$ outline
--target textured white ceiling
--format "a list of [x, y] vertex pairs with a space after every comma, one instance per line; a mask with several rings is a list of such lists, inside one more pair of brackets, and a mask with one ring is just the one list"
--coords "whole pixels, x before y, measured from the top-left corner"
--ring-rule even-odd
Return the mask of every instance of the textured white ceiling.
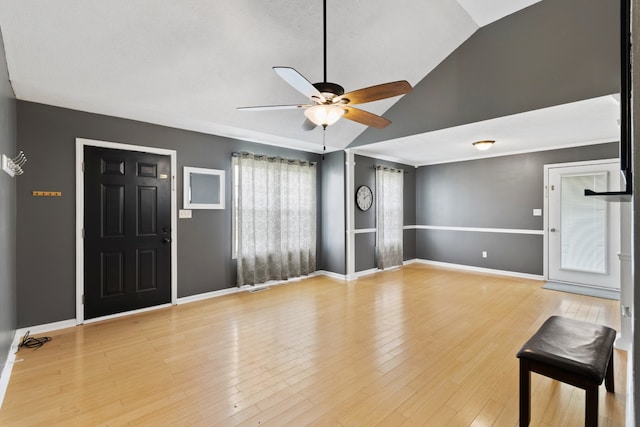
[[[322, 0], [233, 0], [194, 0], [162, 3], [155, 0], [111, 0], [107, 2], [80, 0], [0, 1], [0, 28], [3, 34], [11, 83], [18, 99], [41, 103], [316, 152], [322, 152], [322, 130], [302, 131], [303, 111], [240, 112], [235, 107], [306, 102], [304, 97], [274, 74], [272, 66], [292, 66], [313, 82], [323, 81], [322, 34]], [[347, 91], [404, 78], [415, 85], [480, 27], [539, 1], [535, 0], [352, 0], [348, 1], [328, 0], [328, 80], [342, 85]], [[450, 148], [456, 144], [441, 144], [422, 150], [431, 140], [448, 135], [465, 141], [479, 139], [478, 127], [469, 126], [435, 135], [419, 135], [400, 142], [373, 144], [367, 153], [401, 159], [400, 143], [413, 148], [410, 164], [424, 164], [469, 156]], [[327, 150], [342, 149], [355, 139], [366, 127], [343, 119], [327, 130]], [[536, 139], [529, 138], [528, 144], [562, 145], [555, 132], [540, 132], [545, 125], [538, 121]], [[398, 98], [361, 105], [366, 110], [382, 115]], [[545, 116], [533, 115], [525, 120], [544, 120]], [[509, 136], [508, 127], [495, 134]], [[598, 135], [611, 127], [603, 123]], [[602, 108], [602, 103], [593, 103], [590, 108]], [[514, 125], [509, 119], [499, 124]]]
[[[365, 155], [388, 159], [415, 166], [448, 162], [452, 160], [468, 160], [534, 151], [619, 141], [620, 129], [618, 122], [620, 115], [619, 96], [615, 94], [532, 111], [426, 133], [382, 142], [355, 148], [354, 152]], [[479, 151], [472, 146], [473, 141], [494, 139], [495, 143], [488, 151]]]

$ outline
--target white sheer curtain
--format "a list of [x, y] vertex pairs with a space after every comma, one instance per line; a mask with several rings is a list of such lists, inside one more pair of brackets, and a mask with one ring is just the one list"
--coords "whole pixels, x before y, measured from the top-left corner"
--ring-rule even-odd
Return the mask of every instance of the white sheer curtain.
[[402, 265], [403, 257], [403, 171], [397, 169], [378, 167], [376, 171], [376, 243], [376, 258], [378, 268], [382, 269], [394, 266]]
[[242, 153], [237, 156], [237, 193], [236, 203], [237, 285], [256, 284], [274, 280], [282, 280], [308, 274], [316, 270], [316, 164], [312, 163]]

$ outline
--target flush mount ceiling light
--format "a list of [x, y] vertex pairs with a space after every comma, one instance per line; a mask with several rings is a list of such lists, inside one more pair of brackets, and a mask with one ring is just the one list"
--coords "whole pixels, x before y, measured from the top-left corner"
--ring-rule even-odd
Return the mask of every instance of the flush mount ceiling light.
[[495, 140], [484, 140], [480, 141], [477, 141], [471, 144], [475, 147], [475, 148], [481, 151], [483, 151], [487, 150], [492, 147], [492, 146], [495, 142]]

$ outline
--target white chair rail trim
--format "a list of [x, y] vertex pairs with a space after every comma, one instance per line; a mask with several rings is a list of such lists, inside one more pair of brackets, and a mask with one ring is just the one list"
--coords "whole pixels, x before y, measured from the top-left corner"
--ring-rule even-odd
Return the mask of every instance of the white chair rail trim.
[[[491, 228], [468, 227], [448, 226], [422, 225], [405, 225], [402, 229], [407, 230], [415, 229], [422, 230], [434, 230], [455, 231], [478, 232], [493, 233], [514, 234], [537, 235], [544, 235], [544, 230], [524, 229]], [[353, 230], [354, 235], [355, 234], [376, 233], [376, 228], [364, 228], [362, 229], [357, 229]]]

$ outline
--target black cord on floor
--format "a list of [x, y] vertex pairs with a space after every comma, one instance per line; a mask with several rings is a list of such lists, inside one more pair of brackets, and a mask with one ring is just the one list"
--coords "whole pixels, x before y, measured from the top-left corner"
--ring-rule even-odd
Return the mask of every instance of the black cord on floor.
[[21, 348], [28, 348], [37, 349], [43, 346], [47, 342], [51, 341], [53, 339], [50, 337], [43, 337], [39, 338], [29, 337], [29, 331], [27, 331], [18, 347]]

